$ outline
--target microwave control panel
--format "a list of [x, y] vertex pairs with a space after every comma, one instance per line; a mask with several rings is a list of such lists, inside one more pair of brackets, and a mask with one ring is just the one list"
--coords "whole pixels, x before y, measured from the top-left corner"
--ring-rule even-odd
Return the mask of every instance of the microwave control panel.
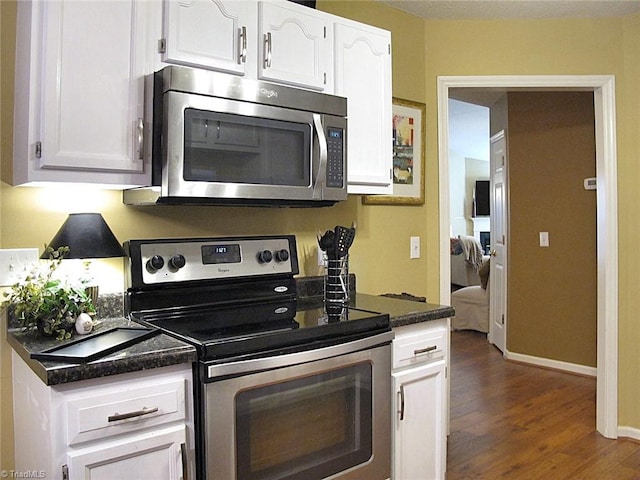
[[326, 182], [326, 187], [337, 188], [342, 188], [344, 184], [344, 131], [342, 128], [328, 127], [327, 132], [327, 159]]

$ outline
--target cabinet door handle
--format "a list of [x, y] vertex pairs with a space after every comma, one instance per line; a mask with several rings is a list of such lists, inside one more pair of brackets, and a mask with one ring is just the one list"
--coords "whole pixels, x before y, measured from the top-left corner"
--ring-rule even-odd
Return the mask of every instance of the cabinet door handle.
[[122, 414], [115, 413], [115, 414], [108, 417], [108, 422], [113, 422], [131, 418], [138, 417], [158, 412], [159, 408], [157, 407], [152, 407], [150, 408], [144, 407], [140, 410], [126, 413]]
[[414, 356], [416, 356], [424, 353], [428, 353], [436, 350], [437, 349], [437, 345], [433, 345], [433, 346], [426, 347], [426, 348], [414, 350]]
[[143, 118], [138, 118], [136, 130], [137, 130], [138, 155], [139, 160], [144, 160], [144, 122]]
[[398, 412], [400, 415], [400, 421], [404, 421], [405, 406], [405, 402], [404, 385], [400, 385], [400, 389], [398, 393], [399, 397], [400, 408]]
[[247, 51], [247, 31], [246, 26], [242, 26], [239, 30], [239, 52], [238, 63], [243, 64], [241, 63], [246, 63]]
[[181, 455], [182, 469], [183, 471], [182, 480], [189, 480], [188, 469], [188, 458], [186, 445], [187, 444], [183, 443], [180, 445]]
[[264, 68], [270, 68], [272, 61], [272, 43], [271, 32], [267, 32], [264, 36]]

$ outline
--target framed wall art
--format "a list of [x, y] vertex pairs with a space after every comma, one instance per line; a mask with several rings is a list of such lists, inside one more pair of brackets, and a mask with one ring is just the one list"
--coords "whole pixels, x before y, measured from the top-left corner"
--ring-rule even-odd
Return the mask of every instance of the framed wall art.
[[421, 205], [425, 202], [424, 179], [425, 148], [426, 136], [424, 122], [426, 111], [425, 104], [415, 102], [394, 97], [392, 107], [393, 123], [393, 193], [389, 195], [367, 195], [362, 197], [364, 204], [395, 205]]

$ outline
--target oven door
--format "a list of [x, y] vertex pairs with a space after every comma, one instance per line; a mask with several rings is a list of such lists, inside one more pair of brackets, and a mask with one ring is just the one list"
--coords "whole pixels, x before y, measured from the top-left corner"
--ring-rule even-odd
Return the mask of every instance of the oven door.
[[170, 197], [199, 197], [232, 200], [283, 200], [302, 201], [346, 199], [344, 131], [346, 127], [345, 118], [230, 99], [219, 98], [181, 92], [169, 91], [164, 94], [161, 181], [162, 195]]
[[[231, 365], [216, 365], [208, 369], [212, 381], [204, 384], [202, 422], [204, 447], [203, 478], [210, 480], [287, 480], [351, 479], [384, 480], [390, 478], [391, 448], [390, 381], [391, 345], [392, 332], [340, 345], [287, 355], [249, 361], [249, 367], [241, 362]], [[241, 370], [250, 370], [229, 378], [226, 373], [234, 370], [234, 366]], [[216, 381], [216, 369], [224, 378]]]

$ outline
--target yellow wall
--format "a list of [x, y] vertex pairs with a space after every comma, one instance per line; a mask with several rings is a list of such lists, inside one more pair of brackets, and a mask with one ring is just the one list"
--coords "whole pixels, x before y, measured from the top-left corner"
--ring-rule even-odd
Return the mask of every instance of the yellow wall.
[[[317, 8], [389, 29], [393, 34], [394, 96], [425, 103], [427, 136], [426, 153], [426, 205], [417, 207], [362, 205], [357, 195], [337, 207], [317, 210], [182, 207], [135, 208], [122, 206], [117, 192], [82, 192], [65, 200], [65, 192], [42, 189], [17, 188], [0, 184], [0, 246], [6, 248], [22, 246], [41, 246], [48, 241], [69, 212], [91, 207], [101, 210], [119, 239], [160, 236], [292, 233], [298, 235], [304, 274], [315, 274], [315, 231], [357, 221], [358, 232], [351, 256], [351, 270], [358, 276], [358, 290], [372, 294], [407, 291], [437, 301], [439, 294], [438, 170], [436, 80], [439, 75], [562, 74], [614, 74], [617, 80], [617, 118], [620, 215], [620, 424], [640, 428], [640, 350], [640, 324], [636, 318], [640, 310], [638, 273], [640, 258], [635, 252], [640, 230], [639, 172], [640, 104], [640, 16], [587, 20], [527, 20], [493, 21], [421, 20], [375, 2], [345, 2], [319, 0]], [[10, 147], [3, 130], [11, 123], [11, 108], [2, 98], [2, 159], [11, 158]], [[412, 234], [422, 237], [422, 259], [409, 261], [409, 238]], [[3, 17], [2, 46], [4, 51], [6, 30]], [[3, 447], [8, 440], [3, 427]]]

